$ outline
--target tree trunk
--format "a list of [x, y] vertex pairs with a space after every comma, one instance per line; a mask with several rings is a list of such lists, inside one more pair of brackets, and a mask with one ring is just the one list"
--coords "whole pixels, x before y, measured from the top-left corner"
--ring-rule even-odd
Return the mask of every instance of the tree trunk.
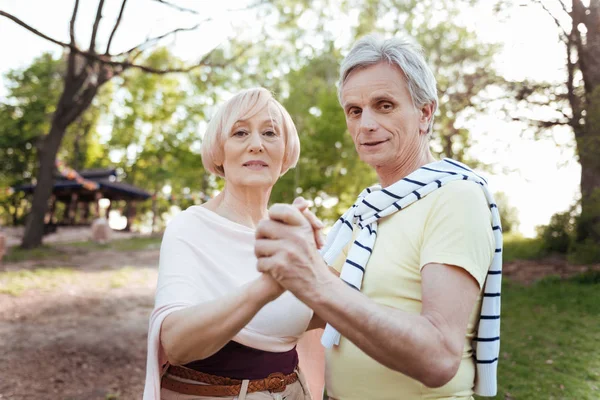
[[43, 140], [38, 152], [39, 166], [36, 185], [33, 195], [31, 211], [27, 221], [24, 236], [20, 246], [27, 249], [41, 246], [44, 229], [44, 218], [48, 208], [48, 201], [54, 185], [53, 173], [57, 154], [67, 128], [71, 124], [89, 107], [100, 86], [108, 80], [108, 76], [104, 70], [92, 80], [88, 79], [91, 73], [98, 70], [98, 64], [84, 66], [79, 73], [75, 68], [76, 58], [74, 53], [70, 53], [68, 61], [68, 72], [64, 79], [64, 88], [53, 116], [50, 132]]
[[582, 133], [577, 136], [577, 144], [581, 169], [581, 215], [577, 229], [577, 242], [591, 241], [593, 243], [600, 245], [600, 133], [600, 86], [599, 84], [588, 98], [588, 103], [586, 119], [586, 124]]
[[54, 182], [54, 177], [53, 175], [55, 164], [56, 155], [65, 132], [66, 127], [60, 125], [54, 120], [50, 132], [43, 141], [43, 145], [39, 152], [39, 165], [38, 172], [36, 177], [37, 181], [34, 189], [31, 207], [31, 211], [27, 219], [24, 236], [22, 242], [21, 247], [27, 249], [37, 247], [41, 245], [44, 231], [44, 218], [48, 209], [48, 201], [52, 193]]
[[151, 232], [154, 233], [155, 231], [157, 212], [157, 191], [155, 191], [152, 197], [152, 207], [151, 205], [152, 213], [152, 221]]

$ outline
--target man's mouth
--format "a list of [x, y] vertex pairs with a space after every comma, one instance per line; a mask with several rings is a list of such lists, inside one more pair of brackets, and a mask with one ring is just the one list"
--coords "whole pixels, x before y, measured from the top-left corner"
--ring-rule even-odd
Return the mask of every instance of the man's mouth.
[[362, 144], [363, 146], [372, 147], [376, 146], [387, 141], [387, 139], [385, 140], [374, 141], [364, 142]]

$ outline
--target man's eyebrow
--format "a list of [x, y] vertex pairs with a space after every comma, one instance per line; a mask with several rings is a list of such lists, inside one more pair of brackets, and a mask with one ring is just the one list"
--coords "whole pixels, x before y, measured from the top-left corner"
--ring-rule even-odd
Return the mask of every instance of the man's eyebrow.
[[371, 100], [372, 102], [389, 101], [393, 101], [393, 96], [389, 95], [391, 94], [384, 93], [382, 94], [378, 94], [374, 96]]
[[343, 109], [345, 110], [351, 107], [356, 106], [357, 106], [356, 102], [355, 102], [351, 100], [344, 103], [343, 104]]

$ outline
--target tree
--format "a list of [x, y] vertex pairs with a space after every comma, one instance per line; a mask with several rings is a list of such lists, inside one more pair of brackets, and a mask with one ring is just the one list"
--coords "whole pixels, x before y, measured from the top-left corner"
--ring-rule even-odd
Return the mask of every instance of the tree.
[[[206, 54], [196, 65], [162, 69], [158, 69], [135, 61], [148, 49], [153, 47], [163, 39], [180, 32], [196, 29], [199, 25], [187, 28], [179, 28], [156, 37], [149, 38], [135, 47], [118, 53], [111, 52], [111, 45], [122, 20], [127, 0], [122, 0], [117, 18], [103, 50], [99, 49], [98, 31], [102, 18], [105, 0], [99, 0], [89, 44], [84, 47], [76, 42], [75, 27], [79, 6], [79, 0], [75, 0], [69, 27], [70, 39], [68, 43], [57, 40], [48, 36], [9, 13], [0, 10], [0, 16], [7, 18], [34, 34], [64, 48], [67, 53], [66, 70], [64, 74], [61, 94], [54, 111], [48, 133], [41, 139], [38, 151], [38, 166], [36, 184], [33, 196], [31, 211], [27, 221], [24, 237], [21, 246], [25, 248], [34, 248], [42, 243], [44, 216], [48, 208], [48, 200], [52, 192], [55, 161], [63, 139], [68, 129], [90, 106], [102, 86], [125, 71], [134, 68], [148, 73], [163, 74], [174, 72], [188, 72], [196, 68], [209, 67], [218, 68], [229, 63], [215, 63], [210, 60], [211, 53]], [[170, 2], [155, 0], [167, 6], [175, 7], [183, 12], [194, 12]]]
[[[8, 90], [6, 103], [0, 105], [0, 188], [8, 188], [28, 183], [37, 172], [36, 161], [36, 150], [44, 134], [50, 128], [50, 117], [54, 111], [56, 103], [60, 95], [61, 85], [61, 75], [64, 70], [64, 63], [59, 59], [55, 59], [49, 54], [44, 54], [34, 60], [30, 66], [21, 70], [12, 70], [5, 75]], [[24, 211], [21, 205], [22, 193], [16, 193], [9, 196], [8, 192], [0, 193], [0, 204], [4, 212], [3, 219], [10, 220], [14, 225], [22, 218]]]
[[496, 192], [494, 196], [500, 212], [500, 216], [502, 228], [503, 233], [509, 233], [514, 231], [518, 228], [519, 222], [519, 213], [517, 208], [510, 205], [509, 200], [507, 196], [504, 192]]
[[386, 35], [396, 35], [407, 34], [416, 39], [423, 49], [425, 58], [432, 68], [437, 81], [439, 102], [434, 122], [434, 133], [432, 137], [432, 150], [439, 156], [448, 157], [474, 165], [477, 161], [469, 157], [470, 133], [464, 122], [473, 117], [485, 106], [485, 97], [481, 96], [486, 89], [494, 85], [503, 84], [503, 79], [497, 75], [492, 65], [494, 55], [499, 49], [498, 45], [481, 42], [474, 31], [458, 22], [464, 9], [473, 6], [479, 2], [475, 0], [418, 1], [394, 0], [366, 0], [352, 1], [348, 0], [348, 4], [354, 6], [361, 3], [362, 9], [355, 33], [357, 37], [374, 31]]
[[544, 9], [556, 24], [560, 41], [564, 44], [566, 72], [564, 84], [558, 86], [547, 83], [527, 82], [515, 84], [515, 95], [518, 101], [525, 104], [553, 110], [555, 117], [544, 120], [535, 120], [521, 116], [513, 117], [526, 121], [542, 132], [556, 126], [568, 126], [573, 130], [578, 158], [581, 165], [581, 212], [577, 220], [574, 251], [581, 246], [598, 248], [600, 244], [600, 153], [600, 67], [600, 0], [545, 1], [532, 0], [532, 3]]
[[[271, 74], [265, 77], [258, 74], [255, 78], [277, 89], [298, 128], [301, 141], [301, 158], [297, 167], [279, 180], [272, 193], [272, 201], [289, 201], [299, 194], [315, 201], [316, 210], [323, 219], [335, 217], [355, 200], [355, 196], [366, 186], [375, 183], [377, 179], [372, 170], [358, 159], [352, 141], [347, 132], [344, 116], [338, 101], [336, 85], [342, 55], [355, 39], [367, 33], [377, 32], [387, 36], [408, 34], [421, 44], [438, 80], [440, 104], [435, 119], [432, 147], [436, 155], [452, 157], [471, 164], [477, 162], [467, 156], [470, 144], [469, 131], [463, 121], [472, 117], [485, 105], [482, 94], [488, 87], [504, 82], [495, 73], [491, 65], [497, 46], [480, 42], [471, 30], [455, 22], [463, 8], [477, 2], [464, 0], [428, 1], [372, 0], [348, 0], [338, 3], [323, 1], [318, 8], [309, 2], [280, 0], [276, 4], [280, 16], [279, 35], [285, 37], [285, 45], [269, 44], [269, 54], [260, 59], [259, 65], [268, 65]], [[336, 34], [327, 29], [331, 18], [339, 20], [353, 12], [358, 15], [358, 23], [350, 28], [353, 38], [346, 42], [341, 42]], [[273, 82], [274, 71], [279, 71], [281, 83]], [[334, 207], [330, 196], [336, 197], [339, 202]], [[279, 51], [273, 56], [273, 47]]]
[[[202, 94], [197, 92], [197, 86], [189, 84], [189, 80], [173, 76], [151, 75], [133, 70], [125, 74], [118, 90], [119, 95], [116, 106], [120, 111], [112, 120], [112, 135], [106, 146], [107, 150], [122, 154], [117, 162], [128, 182], [148, 189], [153, 195], [150, 207], [153, 228], [158, 225], [157, 217], [173, 202], [163, 201], [162, 190], [167, 184], [172, 188], [168, 198], [173, 197], [180, 205], [187, 195], [199, 198], [205, 172], [203, 168], [198, 150], [199, 138], [197, 134], [197, 127], [200, 121], [204, 119], [204, 109], [213, 89], [204, 85]], [[168, 68], [178, 61], [166, 48], [159, 48], [145, 59], [145, 64], [158, 68]], [[148, 210], [148, 204], [141, 206], [137, 211], [143, 212]]]

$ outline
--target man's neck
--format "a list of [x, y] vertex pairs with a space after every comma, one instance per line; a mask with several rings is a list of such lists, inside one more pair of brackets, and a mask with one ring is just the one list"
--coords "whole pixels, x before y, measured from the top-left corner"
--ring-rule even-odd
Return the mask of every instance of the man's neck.
[[399, 181], [426, 164], [436, 161], [431, 153], [427, 143], [427, 147], [421, 149], [410, 156], [398, 161], [395, 165], [376, 167], [376, 171], [379, 177], [381, 186], [385, 188]]

